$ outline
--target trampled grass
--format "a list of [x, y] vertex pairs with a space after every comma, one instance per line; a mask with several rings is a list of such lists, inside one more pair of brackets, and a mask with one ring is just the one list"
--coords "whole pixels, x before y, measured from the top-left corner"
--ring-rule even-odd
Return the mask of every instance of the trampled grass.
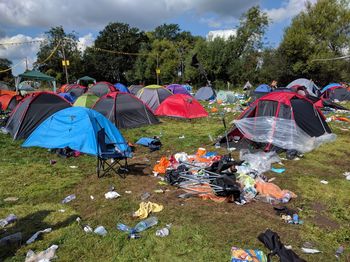
[[[349, 124], [332, 122], [331, 125], [338, 137], [334, 143], [326, 144], [308, 154], [298, 161], [285, 161], [286, 172], [282, 174], [267, 173], [267, 177], [276, 177], [274, 183], [297, 194], [298, 198], [287, 205], [293, 208], [301, 208], [300, 217], [304, 221], [304, 225], [291, 225], [283, 223], [274, 213], [271, 205], [258, 202], [253, 202], [241, 207], [231, 203], [216, 203], [193, 198], [183, 200], [176, 197], [182, 192], [174, 187], [157, 185], [159, 180], [151, 175], [151, 168], [161, 156], [183, 151], [193, 154], [198, 147], [205, 147], [211, 150], [215, 150], [208, 136], [215, 137], [223, 133], [224, 129], [219, 115], [211, 114], [210, 118], [190, 121], [163, 118], [161, 124], [153, 126], [121, 131], [130, 142], [135, 142], [139, 137], [160, 135], [164, 147], [159, 151], [151, 153], [142, 148], [138, 148], [132, 163], [145, 164], [145, 167], [124, 179], [114, 176], [97, 179], [95, 172], [96, 159], [89, 156], [65, 159], [60, 158], [44, 149], [33, 148], [27, 149], [21, 148], [21, 141], [12, 141], [8, 135], [0, 135], [0, 219], [11, 213], [17, 214], [19, 220], [12, 225], [0, 230], [0, 237], [22, 231], [24, 243], [34, 232], [50, 227], [54, 228], [51, 233], [45, 234], [32, 244], [9, 248], [0, 247], [0, 261], [23, 261], [28, 250], [41, 251], [53, 244], [59, 245], [57, 261], [229, 261], [231, 246], [246, 248], [257, 248], [269, 252], [257, 239], [258, 234], [270, 228], [280, 235], [283, 243], [291, 245], [296, 252], [308, 261], [335, 261], [334, 252], [342, 244], [346, 249], [342, 262], [350, 253], [350, 200], [349, 195], [350, 183], [341, 174], [350, 170], [349, 156], [350, 152], [350, 131], [345, 131], [340, 128], [350, 128]], [[144, 231], [141, 239], [128, 240], [125, 234], [116, 230], [116, 224], [120, 222], [133, 226], [139, 221], [131, 217], [131, 213], [137, 209], [142, 192], [152, 192], [150, 200], [164, 205], [164, 210], [156, 215], [159, 219], [159, 224], [156, 229], [172, 222], [171, 234], [165, 238], [156, 237], [154, 228]], [[94, 227], [102, 224], [109, 232], [106, 237], [85, 233], [75, 220], [78, 215], [84, 223]], [[323, 253], [312, 255], [302, 254], [300, 247], [306, 241], [312, 242]], [[112, 184], [122, 196], [113, 200], [105, 200], [104, 195]], [[76, 200], [64, 205], [60, 203], [64, 197], [74, 193], [78, 196]], [[157, 194], [152, 191], [159, 188], [171, 190], [163, 194]], [[6, 197], [19, 197], [17, 202], [4, 202]], [[225, 115], [227, 122], [234, 119], [233, 113]], [[58, 160], [55, 165], [50, 165], [50, 159]], [[321, 184], [320, 179], [329, 181], [328, 185]], [[126, 194], [125, 190], [131, 190], [132, 194]], [[79, 166], [75, 170], [69, 166]], [[238, 158], [238, 151], [233, 155]], [[58, 212], [62, 208], [66, 212]], [[89, 199], [92, 194], [94, 200]]]

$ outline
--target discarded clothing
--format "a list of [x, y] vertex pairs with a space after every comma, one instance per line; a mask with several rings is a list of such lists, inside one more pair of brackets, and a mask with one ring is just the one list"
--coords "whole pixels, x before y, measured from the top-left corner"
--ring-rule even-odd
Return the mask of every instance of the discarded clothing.
[[153, 171], [158, 173], [161, 174], [165, 174], [168, 167], [169, 167], [170, 163], [170, 162], [167, 158], [163, 156], [160, 161], [159, 163], [154, 166]]
[[276, 185], [272, 183], [269, 183], [257, 181], [255, 185], [256, 189], [260, 194], [264, 196], [268, 196], [281, 200], [286, 197], [289, 196], [289, 198], [295, 198], [298, 196], [292, 192], [288, 190], [282, 190]]
[[232, 247], [231, 250], [231, 262], [267, 262], [267, 258], [263, 251], [259, 250], [247, 249], [242, 249], [234, 247]]
[[55, 253], [58, 248], [58, 246], [57, 245], [53, 245], [47, 249], [46, 250], [36, 254], [31, 250], [28, 251], [25, 260], [25, 262], [41, 262], [43, 261], [48, 262], [55, 257]]
[[163, 205], [151, 202], [141, 202], [139, 206], [139, 209], [135, 212], [134, 212], [133, 216], [143, 219], [147, 218], [150, 213], [153, 212], [159, 212], [163, 210]]
[[41, 230], [36, 232], [31, 238], [26, 241], [26, 244], [30, 244], [34, 242], [38, 237], [40, 234], [44, 233], [48, 233], [52, 231], [52, 228], [46, 228], [48, 229]]
[[135, 143], [141, 145], [142, 145], [149, 148], [151, 152], [158, 150], [160, 150], [162, 144], [159, 138], [156, 137], [152, 138], [142, 137]]

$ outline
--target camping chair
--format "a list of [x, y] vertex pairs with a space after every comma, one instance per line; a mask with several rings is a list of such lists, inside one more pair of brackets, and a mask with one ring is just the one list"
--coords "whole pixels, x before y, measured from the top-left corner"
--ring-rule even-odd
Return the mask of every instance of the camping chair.
[[[111, 171], [123, 178], [127, 177], [126, 176], [126, 172], [128, 172], [128, 168], [127, 159], [126, 155], [122, 153], [117, 151], [114, 144], [106, 144], [106, 139], [105, 141], [106, 136], [105, 129], [103, 128], [97, 132], [97, 138], [98, 145], [97, 166], [97, 174], [98, 178], [99, 178], [107, 174]], [[110, 163], [107, 160], [112, 159]], [[119, 167], [117, 170], [117, 165]], [[124, 163], [121, 162], [124, 161]]]

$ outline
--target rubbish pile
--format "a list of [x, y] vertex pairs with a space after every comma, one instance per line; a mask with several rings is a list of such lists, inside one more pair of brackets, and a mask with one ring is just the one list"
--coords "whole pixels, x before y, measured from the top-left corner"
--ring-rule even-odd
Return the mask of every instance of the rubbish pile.
[[[242, 205], [255, 200], [260, 200], [271, 204], [286, 203], [291, 199], [297, 197], [294, 193], [288, 190], [283, 190], [273, 183], [269, 182], [264, 173], [271, 170], [271, 163], [280, 163], [281, 160], [275, 152], [258, 152], [253, 154], [246, 150], [240, 150], [240, 161], [236, 161], [229, 155], [220, 156], [213, 152], [208, 152], [203, 148], [199, 148], [195, 155], [189, 155], [183, 152], [174, 154], [170, 158], [162, 157], [158, 164], [155, 165], [153, 171], [156, 175], [161, 174], [165, 175], [165, 181], [169, 184], [183, 189], [186, 193], [178, 197], [185, 198], [195, 196], [205, 199], [210, 199], [217, 202], [223, 202], [227, 201]], [[286, 169], [276, 169], [280, 173]]]

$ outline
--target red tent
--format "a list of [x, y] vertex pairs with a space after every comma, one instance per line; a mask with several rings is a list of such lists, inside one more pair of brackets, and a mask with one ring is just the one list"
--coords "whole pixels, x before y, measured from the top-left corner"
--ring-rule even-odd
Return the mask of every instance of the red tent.
[[0, 108], [5, 111], [6, 110], [10, 110], [11, 112], [22, 98], [21, 96], [13, 94], [0, 94]]
[[194, 98], [188, 95], [180, 94], [176, 94], [171, 96], [170, 96], [163, 101], [160, 105], [155, 112], [156, 115], [161, 116], [166, 116], [184, 118], [190, 119], [194, 118], [207, 117], [208, 114], [200, 103]]

